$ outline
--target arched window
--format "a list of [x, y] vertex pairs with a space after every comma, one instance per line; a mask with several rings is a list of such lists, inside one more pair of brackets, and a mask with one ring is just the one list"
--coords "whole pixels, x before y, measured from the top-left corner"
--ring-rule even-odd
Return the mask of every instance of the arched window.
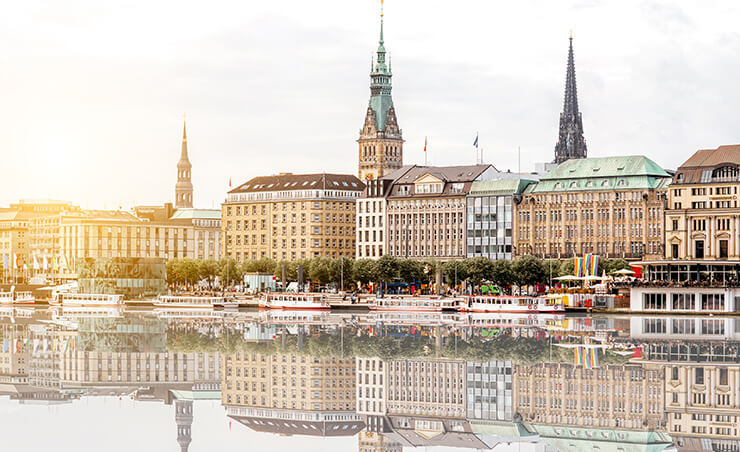
[[724, 166], [714, 170], [712, 173], [712, 182], [725, 182], [738, 181], [738, 177], [740, 172], [736, 166]]

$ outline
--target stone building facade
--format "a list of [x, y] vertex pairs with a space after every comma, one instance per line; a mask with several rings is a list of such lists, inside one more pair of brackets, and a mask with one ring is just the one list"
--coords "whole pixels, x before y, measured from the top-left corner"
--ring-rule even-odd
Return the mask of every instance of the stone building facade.
[[243, 352], [238, 352], [225, 358], [224, 363], [222, 390], [222, 402], [223, 406], [298, 410], [305, 412], [330, 412], [355, 413], [355, 359], [320, 358], [288, 353], [267, 354]]
[[737, 201], [740, 184], [740, 145], [729, 145], [711, 149], [699, 150], [678, 168], [669, 189], [666, 212], [665, 257], [671, 259], [689, 259], [740, 260], [740, 208]]
[[319, 174], [294, 175], [286, 172], [279, 175], [256, 177], [230, 191], [222, 207], [222, 224], [224, 241], [224, 254], [238, 261], [256, 260], [265, 257], [280, 260], [306, 259], [319, 256], [334, 257], [355, 257], [355, 239], [356, 201], [364, 189], [364, 184], [353, 175]]
[[664, 379], [661, 365], [603, 365], [599, 368], [585, 369], [571, 364], [553, 363], [543, 363], [530, 366], [514, 365], [514, 413], [520, 415], [525, 422], [596, 428], [642, 430], [661, 430], [665, 425], [663, 398]]
[[418, 258], [431, 257], [445, 260], [465, 258], [466, 254], [465, 234], [466, 230], [466, 198], [474, 181], [495, 179], [499, 173], [492, 165], [474, 165], [469, 166], [434, 167], [414, 166], [402, 169], [403, 173], [394, 175], [395, 179], [387, 195], [386, 215], [385, 254], [405, 258]]
[[521, 202], [516, 206], [515, 255], [530, 254], [543, 257], [563, 258], [592, 253], [611, 258], [657, 258], [663, 254], [665, 196], [671, 180], [669, 174], [645, 156], [627, 156], [599, 158], [575, 159], [564, 162], [524, 191]]

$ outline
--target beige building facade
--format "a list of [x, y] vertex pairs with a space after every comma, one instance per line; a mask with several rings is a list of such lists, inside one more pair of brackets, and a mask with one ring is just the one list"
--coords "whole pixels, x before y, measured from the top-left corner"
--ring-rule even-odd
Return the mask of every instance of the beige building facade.
[[740, 209], [738, 205], [738, 189], [740, 185], [740, 145], [730, 145], [715, 149], [699, 150], [678, 168], [669, 191], [666, 214], [665, 249], [665, 257], [672, 259], [721, 259], [740, 260]]
[[354, 359], [320, 358], [287, 353], [267, 354], [243, 352], [238, 352], [228, 356], [224, 360], [222, 391], [222, 402], [224, 406], [238, 407], [269, 408], [321, 412], [355, 412], [355, 366]]
[[[446, 260], [464, 258], [466, 254], [465, 237], [466, 197], [474, 181], [497, 178], [498, 171], [490, 165], [469, 166], [435, 167], [413, 166], [403, 168], [393, 175], [394, 180], [387, 194], [385, 210], [386, 214], [385, 222], [384, 253], [392, 256], [406, 258], [418, 258], [431, 257]], [[358, 237], [359, 248], [365, 249], [365, 237]]]
[[571, 364], [553, 363], [544, 363], [531, 366], [515, 365], [513, 384], [514, 413], [518, 413], [525, 422], [597, 428], [644, 430], [658, 430], [664, 427], [664, 415], [663, 396], [664, 380], [662, 366], [656, 365], [603, 365], [599, 368], [585, 369]]
[[657, 258], [663, 256], [664, 220], [664, 203], [671, 177], [653, 161], [643, 156], [592, 158], [567, 160], [525, 190], [516, 208], [515, 246], [514, 253], [518, 255], [530, 254], [542, 257], [563, 258], [592, 253], [611, 258]]
[[229, 192], [221, 211], [224, 242], [224, 254], [240, 262], [265, 258], [280, 260], [294, 260], [323, 256], [335, 258], [340, 257], [355, 257], [355, 234], [356, 202], [365, 185], [353, 175], [317, 174], [296, 175], [285, 173], [279, 175], [254, 178]]
[[736, 440], [740, 434], [740, 369], [737, 365], [668, 364], [665, 368], [665, 407], [668, 432], [673, 436], [690, 436], [711, 439]]

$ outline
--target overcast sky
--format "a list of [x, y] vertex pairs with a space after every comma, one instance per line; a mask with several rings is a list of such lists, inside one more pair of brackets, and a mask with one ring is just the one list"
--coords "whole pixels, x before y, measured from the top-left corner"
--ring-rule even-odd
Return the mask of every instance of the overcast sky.
[[[370, 57], [377, 46], [379, 0], [269, 1], [157, 1], [31, 0], [7, 3], [0, 19], [0, 206], [21, 198], [63, 198], [89, 207], [108, 208], [173, 200], [183, 115], [186, 111], [196, 207], [219, 207], [230, 177], [235, 185], [255, 176], [285, 171], [357, 173], [357, 138], [368, 103]], [[569, 30], [573, 30], [579, 101], [590, 156], [645, 154], [664, 167], [675, 168], [697, 149], [740, 142], [737, 108], [740, 103], [740, 65], [739, 2], [730, 1], [531, 0], [501, 1], [386, 0], [385, 44], [392, 56], [394, 103], [405, 140], [404, 163], [422, 163], [424, 137], [428, 135], [431, 164], [469, 164], [475, 160], [472, 142], [478, 130], [485, 160], [502, 170], [517, 169], [517, 146], [521, 147], [522, 170], [532, 170], [535, 161], [552, 160], [562, 102]]]

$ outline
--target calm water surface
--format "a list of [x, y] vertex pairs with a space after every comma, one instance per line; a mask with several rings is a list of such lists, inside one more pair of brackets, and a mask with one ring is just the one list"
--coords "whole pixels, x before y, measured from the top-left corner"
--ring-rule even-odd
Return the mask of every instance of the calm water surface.
[[0, 307], [0, 426], [4, 450], [111, 451], [150, 450], [178, 451], [247, 450], [359, 451], [363, 452], [496, 450], [557, 451], [663, 451], [740, 451], [740, 317], [639, 317], [484, 314], [448, 314], [177, 311], [121, 311], [109, 309], [40, 310]]

